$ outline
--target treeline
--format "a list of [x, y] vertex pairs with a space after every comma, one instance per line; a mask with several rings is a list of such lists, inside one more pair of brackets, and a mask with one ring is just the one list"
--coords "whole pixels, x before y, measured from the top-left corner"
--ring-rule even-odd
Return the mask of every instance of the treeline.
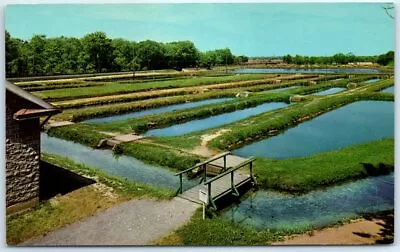
[[35, 35], [29, 41], [13, 38], [6, 30], [5, 35], [6, 57], [6, 77], [38, 76], [49, 75], [93, 73], [162, 69], [173, 69], [180, 70], [185, 67], [202, 67], [211, 68], [216, 65], [239, 64], [247, 62], [248, 58], [244, 56], [234, 56], [228, 48], [204, 52], [200, 52], [191, 41], [183, 41], [164, 43], [149, 40], [138, 42], [121, 39], [109, 39], [104, 32], [96, 32], [85, 35], [83, 38], [65, 37], [48, 38], [44, 35]]
[[283, 57], [283, 61], [288, 64], [308, 65], [321, 64], [319, 65], [326, 64], [344, 64], [360, 62], [368, 62], [377, 63], [381, 65], [386, 65], [394, 63], [394, 51], [390, 51], [385, 54], [373, 56], [356, 56], [351, 53], [347, 54], [339, 53], [332, 56], [304, 56], [298, 55], [292, 56], [288, 54]]

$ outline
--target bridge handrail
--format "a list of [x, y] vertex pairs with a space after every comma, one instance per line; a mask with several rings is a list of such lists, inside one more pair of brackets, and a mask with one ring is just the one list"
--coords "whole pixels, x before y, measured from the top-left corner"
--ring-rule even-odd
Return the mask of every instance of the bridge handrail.
[[185, 170], [179, 172], [175, 174], [175, 176], [182, 175], [180, 174], [186, 173], [192, 170], [202, 166], [215, 160], [228, 155], [232, 153], [229, 151], [228, 151], [215, 156], [207, 160], [197, 164], [194, 166]]
[[255, 159], [255, 157], [251, 157], [234, 167], [229, 169], [226, 171], [211, 179], [204, 182], [204, 185], [206, 185], [213, 182], [213, 181], [217, 180], [222, 177], [223, 177], [228, 174], [254, 161]]

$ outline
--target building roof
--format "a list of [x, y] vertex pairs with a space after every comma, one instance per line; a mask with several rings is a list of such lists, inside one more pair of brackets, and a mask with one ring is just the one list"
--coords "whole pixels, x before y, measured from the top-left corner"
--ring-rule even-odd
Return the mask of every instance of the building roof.
[[29, 118], [56, 114], [62, 112], [59, 109], [37, 97], [26, 91], [14, 84], [8, 81], [5, 81], [6, 85], [6, 90], [38, 106], [39, 107], [33, 108], [25, 108], [20, 110], [14, 114], [14, 119], [19, 120], [27, 119]]

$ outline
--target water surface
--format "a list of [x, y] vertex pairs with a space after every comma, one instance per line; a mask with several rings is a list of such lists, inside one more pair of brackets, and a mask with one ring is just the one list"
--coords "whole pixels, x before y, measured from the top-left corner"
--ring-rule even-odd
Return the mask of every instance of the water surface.
[[234, 98], [218, 98], [216, 99], [209, 99], [201, 101], [184, 103], [182, 104], [177, 104], [158, 108], [150, 109], [142, 111], [134, 112], [121, 115], [104, 117], [102, 118], [96, 118], [88, 120], [84, 122], [89, 122], [98, 123], [114, 121], [123, 120], [131, 118], [134, 118], [146, 115], [162, 113], [171, 111], [176, 110], [183, 109], [192, 108], [200, 106], [205, 105], [232, 100]]
[[346, 90], [346, 88], [329, 88], [329, 89], [317, 92], [312, 94], [313, 95], [318, 95], [316, 96], [325, 95], [329, 95], [333, 94]]
[[[51, 137], [44, 133], [41, 133], [41, 148], [42, 152], [54, 154], [66, 157], [78, 163], [82, 163], [90, 167], [96, 168], [108, 174], [118, 176], [129, 180], [167, 189], [176, 190], [179, 188], [179, 178], [171, 171], [165, 168], [148, 165], [132, 157], [122, 155], [118, 157], [113, 156], [112, 151], [107, 149], [103, 150], [95, 149], [79, 144], [53, 137]], [[189, 181], [185, 179], [184, 186], [187, 187], [196, 184], [196, 181], [192, 180]]]
[[381, 79], [371, 79], [364, 82], [365, 83], [373, 83], [378, 81]]
[[305, 156], [315, 154], [320, 152], [334, 150], [348, 146], [379, 139], [394, 136], [394, 103], [385, 101], [360, 101], [345, 106], [319, 116], [309, 121], [304, 122], [294, 127], [287, 130], [279, 135], [275, 136], [256, 142], [233, 151], [234, 154], [247, 157], [252, 156], [259, 156], [269, 158], [283, 158]]
[[238, 73], [276, 73], [281, 74], [288, 73], [292, 74], [293, 73], [324, 73], [328, 74], [341, 73], [371, 73], [369, 74], [376, 73], [380, 73], [380, 70], [376, 69], [368, 68], [336, 68], [314, 69], [310, 69], [290, 68], [292, 69], [286, 68], [239, 68], [241, 69], [237, 69], [231, 70], [231, 72]]
[[144, 135], [161, 136], [176, 136], [198, 131], [212, 128], [231, 123], [240, 120], [244, 119], [251, 116], [259, 114], [276, 109], [282, 108], [288, 106], [288, 104], [281, 102], [273, 102], [259, 105], [255, 107], [245, 109], [232, 112], [209, 117], [204, 119], [195, 120], [184, 123], [171, 126], [167, 128], [150, 130]]
[[305, 228], [310, 227], [321, 228], [336, 223], [344, 218], [353, 218], [365, 213], [374, 213], [379, 211], [390, 210], [394, 208], [394, 173], [384, 176], [372, 177], [341, 185], [322, 190], [316, 190], [300, 196], [296, 196], [270, 191], [258, 191], [243, 198], [240, 204], [236, 205], [221, 212], [222, 217], [228, 219], [233, 222], [253, 227], [259, 230], [264, 229], [278, 230], [283, 229], [295, 230], [297, 228]]
[[394, 87], [395, 86], [391, 86], [391, 87], [386, 88], [382, 90], [383, 91], [381, 92], [390, 93], [394, 94], [394, 90], [395, 92]]

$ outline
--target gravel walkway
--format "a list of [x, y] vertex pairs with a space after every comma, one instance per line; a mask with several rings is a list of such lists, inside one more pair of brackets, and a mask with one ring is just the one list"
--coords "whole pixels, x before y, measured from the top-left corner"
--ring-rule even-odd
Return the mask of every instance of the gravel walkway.
[[38, 239], [26, 241], [22, 246], [44, 246], [51, 245], [55, 246], [92, 245], [146, 245], [167, 235], [186, 223], [195, 212], [199, 205], [180, 198], [175, 198], [170, 201], [138, 200], [128, 201], [108, 210], [50, 233], [45, 236]]

